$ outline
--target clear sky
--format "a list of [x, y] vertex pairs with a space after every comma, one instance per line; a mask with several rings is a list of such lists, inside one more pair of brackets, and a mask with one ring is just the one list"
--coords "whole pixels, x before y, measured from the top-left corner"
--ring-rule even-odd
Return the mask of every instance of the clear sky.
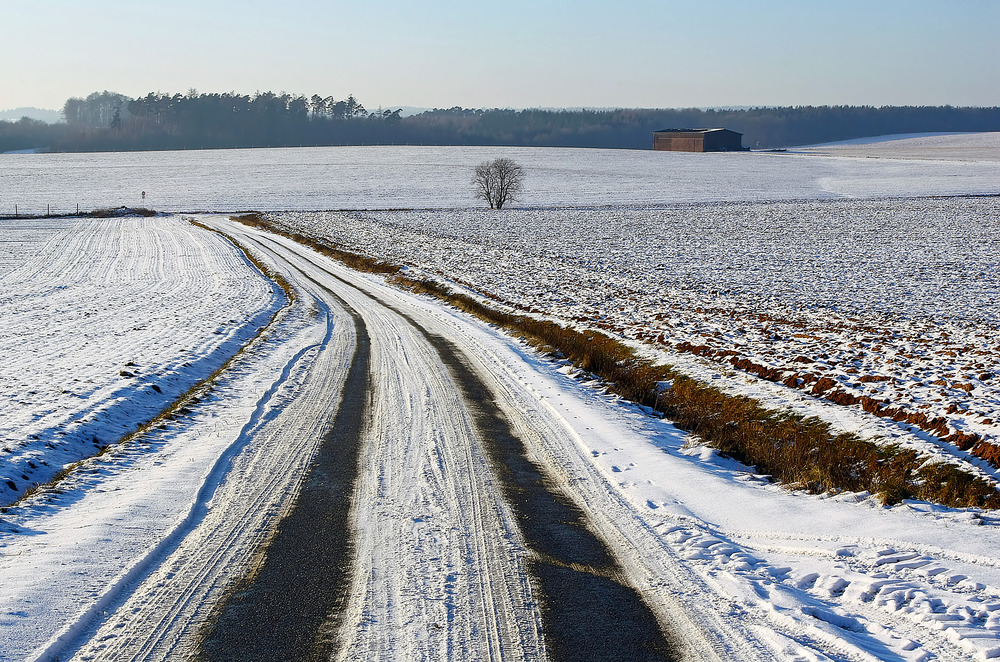
[[697, 3], [666, 0], [493, 0], [155, 0], [0, 0], [0, 109], [30, 106], [61, 109], [65, 99], [107, 89], [134, 97], [151, 92], [288, 92], [344, 98], [351, 92], [367, 107], [662, 107], [847, 104], [888, 105], [1000, 105], [1000, 0], [703, 0]]

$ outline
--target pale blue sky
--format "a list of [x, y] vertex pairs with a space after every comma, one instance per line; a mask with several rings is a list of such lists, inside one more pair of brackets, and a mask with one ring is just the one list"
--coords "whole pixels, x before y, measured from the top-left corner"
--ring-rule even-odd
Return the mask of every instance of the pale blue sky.
[[1000, 105], [1000, 0], [779, 0], [625, 1], [619, 6], [593, 0], [558, 1], [390, 0], [174, 0], [156, 3], [139, 0], [0, 0], [0, 109], [27, 106], [60, 109], [66, 98], [106, 89], [137, 97], [151, 91], [270, 91], [357, 97], [368, 107], [407, 105], [425, 107], [644, 107], [854, 104], [887, 105]]

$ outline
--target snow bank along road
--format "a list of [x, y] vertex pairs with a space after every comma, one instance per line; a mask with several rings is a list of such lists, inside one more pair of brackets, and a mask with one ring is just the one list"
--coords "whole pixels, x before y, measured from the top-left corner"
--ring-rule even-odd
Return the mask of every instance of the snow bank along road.
[[[377, 279], [351, 272], [283, 239], [270, 237], [217, 218], [207, 218], [288, 279], [299, 295], [188, 411], [133, 442], [84, 465], [53, 491], [43, 491], [0, 515], [0, 659], [169, 659], [189, 657], [267, 657], [269, 651], [227, 648], [249, 628], [295, 650], [347, 659], [450, 659], [639, 658], [663, 650], [679, 659], [904, 660], [991, 658], [1000, 654], [1000, 529], [987, 514], [910, 504], [887, 510], [858, 495], [824, 498], [792, 494], [684, 445], [685, 436], [667, 424], [615, 403], [562, 367], [538, 358], [517, 342], [437, 304], [396, 291]], [[243, 628], [256, 612], [267, 617], [272, 596], [304, 596], [285, 567], [284, 537], [294, 528], [293, 496], [306, 504], [319, 472], [338, 470], [339, 460], [357, 467], [349, 508], [334, 508], [351, 534], [343, 559], [333, 565], [334, 592], [344, 590], [331, 619], [324, 607], [291, 603], [291, 617]], [[572, 605], [578, 586], [617, 601], [611, 611], [640, 615], [622, 627]], [[174, 218], [159, 221], [201, 244], [224, 241], [210, 232], [185, 229]], [[553, 533], [542, 517], [553, 512], [568, 525]], [[355, 439], [357, 459], [336, 452]], [[636, 588], [644, 604], [619, 608], [634, 597], [628, 586]], [[261, 278], [245, 261], [246, 277]]]

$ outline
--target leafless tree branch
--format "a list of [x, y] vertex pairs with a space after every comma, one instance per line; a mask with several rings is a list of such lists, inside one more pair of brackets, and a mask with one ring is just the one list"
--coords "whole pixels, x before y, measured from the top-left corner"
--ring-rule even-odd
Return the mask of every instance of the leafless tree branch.
[[516, 198], [523, 189], [524, 173], [524, 168], [509, 158], [498, 158], [476, 166], [472, 181], [475, 197], [482, 199], [493, 209], [501, 209], [507, 202]]

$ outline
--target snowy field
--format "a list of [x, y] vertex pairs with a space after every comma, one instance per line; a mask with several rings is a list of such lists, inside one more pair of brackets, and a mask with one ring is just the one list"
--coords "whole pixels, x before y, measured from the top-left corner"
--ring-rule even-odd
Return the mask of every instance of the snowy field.
[[762, 153], [694, 154], [645, 150], [613, 150], [556, 148], [375, 146], [86, 154], [0, 154], [0, 213], [44, 213], [47, 205], [60, 212], [119, 206], [145, 206], [161, 211], [191, 211], [476, 208], [469, 183], [473, 166], [501, 155], [523, 164], [529, 174], [521, 207], [629, 205], [715, 201], [743, 201], [995, 193], [1000, 176], [1000, 163], [995, 160], [967, 161], [832, 158], [814, 158], [810, 155]]
[[[888, 426], [872, 419], [866, 435], [928, 447], [955, 433], [975, 434], [992, 443], [1000, 434], [1000, 298], [1000, 275], [995, 248], [1000, 242], [1000, 207], [996, 197], [764, 203], [711, 203], [638, 209], [590, 209], [336, 213], [275, 215], [281, 223], [464, 285], [476, 292], [531, 310], [651, 343], [669, 363], [685, 365], [696, 355], [717, 360], [705, 365], [734, 389], [753, 393], [756, 385], [733, 366], [742, 360], [777, 371], [770, 379], [812, 391], [824, 377], [827, 391], [871, 398], [931, 419], [945, 418], [947, 427], [932, 435], [906, 424]], [[951, 444], [941, 443], [944, 452], [965, 462], [970, 455]], [[971, 457], [982, 470], [997, 476], [994, 468]], [[858, 431], [858, 422], [835, 421], [842, 427]], [[787, 387], [786, 401], [800, 395]], [[839, 406], [823, 416], [840, 415]]]
[[[958, 661], [1000, 658], [1000, 519], [993, 513], [908, 502], [888, 509], [866, 494], [808, 495], [779, 487], [701, 447], [668, 423], [610, 398], [585, 377], [452, 310], [299, 252], [277, 261], [277, 248], [254, 248], [304, 292], [292, 305], [224, 238], [170, 216], [147, 219], [0, 220], [0, 494], [8, 505], [27, 487], [133, 429], [237, 352], [281, 309], [276, 322], [187, 416], [151, 431], [145, 440], [88, 462], [59, 488], [0, 510], [0, 660], [49, 659], [59, 651], [76, 651], [76, 659], [180, 659], [219, 593], [245, 568], [296, 486], [350, 357], [349, 317], [307, 291], [323, 280], [360, 310], [370, 293], [445, 336], [490, 373], [513, 417], [545, 429], [532, 453], [559, 476], [655, 609], [673, 613], [681, 637], [717, 639], [715, 660]], [[58, 155], [23, 188], [93, 190], [95, 204], [138, 204], [132, 189], [149, 191], [148, 205], [162, 209], [287, 209], [407, 207], [406, 211], [282, 212], [272, 219], [483, 294], [647, 343], [644, 350], [725, 388], [826, 419], [863, 435], [911, 444], [997, 479], [996, 470], [929, 432], [815, 398], [807, 374], [832, 380], [839, 390], [947, 418], [948, 431], [1000, 436], [1000, 282], [1000, 198], [926, 196], [1000, 193], [998, 162], [923, 161], [788, 154], [676, 155], [588, 150], [500, 150], [529, 164], [530, 200], [502, 213], [473, 209], [467, 194], [467, 170], [498, 150], [364, 147], [333, 167], [343, 149], [230, 153], [231, 170], [210, 164], [212, 154]], [[459, 616], [440, 616], [457, 582], [487, 593], [511, 577], [518, 542], [456, 515], [492, 482], [473, 452], [467, 471], [434, 472], [435, 442], [456, 416], [443, 397], [430, 400], [419, 379], [441, 371], [421, 349], [419, 374], [404, 373], [389, 353], [374, 360], [388, 430], [373, 431], [379, 468], [360, 483], [371, 494], [358, 552], [369, 554], [350, 604], [353, 643], [373, 658], [406, 649], [415, 656], [479, 659], [473, 634], [458, 652], [433, 624], [476, 629], [466, 619], [483, 598], [447, 603]], [[379, 352], [417, 341], [391, 324], [394, 312], [366, 311]], [[465, 557], [451, 540], [481, 540], [484, 570], [454, 571]], [[335, 191], [329, 173], [347, 171], [360, 153], [380, 160]], [[732, 364], [740, 359], [771, 368], [799, 388], [763, 380]], [[508, 611], [531, 611], [530, 587], [521, 586], [505, 606]], [[219, 218], [202, 218], [253, 245], [254, 233]], [[46, 155], [0, 156], [0, 178], [23, 170], [5, 159]], [[442, 418], [435, 424], [411, 422], [422, 408]], [[446, 445], [456, 462], [464, 449], [457, 440]], [[480, 510], [509, 519], [500, 503]], [[230, 540], [217, 549], [208, 544], [214, 534]], [[370, 594], [385, 602], [387, 611], [373, 610]]]
[[216, 235], [204, 232], [177, 218], [81, 220], [0, 221], [0, 356], [5, 357], [0, 366], [0, 506], [14, 502], [31, 484], [48, 482], [64, 465], [94, 454], [101, 446], [111, 444], [157, 414], [169, 402], [219, 367], [265, 324], [283, 297], [259, 272], [256, 277], [243, 254]]
[[855, 157], [929, 160], [1000, 161], [1000, 132], [988, 133], [951, 133], [907, 134], [850, 140], [792, 149], [795, 153], [805, 153]]

